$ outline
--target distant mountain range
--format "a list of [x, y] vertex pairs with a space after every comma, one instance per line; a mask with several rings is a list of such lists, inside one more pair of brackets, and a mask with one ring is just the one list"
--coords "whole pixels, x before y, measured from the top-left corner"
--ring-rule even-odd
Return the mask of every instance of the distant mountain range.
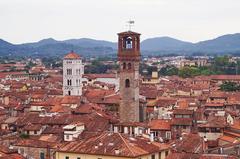
[[142, 50], [149, 50], [154, 52], [159, 51], [185, 53], [198, 53], [196, 52], [203, 53], [209, 53], [207, 54], [216, 53], [240, 53], [240, 33], [235, 33], [237, 34], [230, 34], [226, 35], [210, 40], [203, 41], [196, 43], [187, 42], [175, 39], [168, 37], [163, 37], [148, 39], [144, 40], [141, 44], [142, 48]]
[[[0, 56], [9, 55], [18, 56], [16, 55], [46, 56], [57, 56], [65, 54], [70, 51], [73, 50], [85, 56], [96, 56], [105, 55], [116, 54], [117, 43], [108, 41], [101, 40], [97, 40], [85, 38], [77, 39], [71, 39], [62, 41], [58, 41], [52, 38], [44, 39], [37, 42], [20, 44], [16, 45], [0, 39]], [[141, 42], [141, 49], [143, 54], [157, 54], [155, 55], [172, 53], [181, 54], [195, 54], [193, 53], [211, 54], [240, 53], [240, 32], [235, 34], [224, 35], [214, 39], [210, 40], [203, 41], [196, 43], [187, 42], [179, 40], [169, 37], [159, 37], [147, 39]]]

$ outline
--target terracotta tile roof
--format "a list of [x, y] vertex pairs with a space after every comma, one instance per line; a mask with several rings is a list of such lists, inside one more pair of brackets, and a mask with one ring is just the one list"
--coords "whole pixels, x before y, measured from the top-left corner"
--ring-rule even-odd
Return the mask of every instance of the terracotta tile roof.
[[32, 106], [38, 106], [49, 107], [54, 105], [48, 102], [30, 102], [29, 105]]
[[58, 143], [62, 141], [62, 134], [45, 134], [41, 135], [38, 139], [38, 140], [43, 141], [54, 143]]
[[18, 118], [19, 117], [10, 117], [6, 119], [3, 123], [10, 124], [12, 124], [16, 122]]
[[193, 113], [193, 110], [181, 109], [175, 109], [173, 112], [174, 115], [193, 115], [194, 111]]
[[163, 97], [159, 97], [156, 102], [156, 106], [159, 107], [167, 107], [171, 105], [175, 105], [177, 101], [177, 99], [175, 98]]
[[158, 91], [156, 86], [150, 85], [140, 85], [140, 94], [144, 96], [148, 99], [156, 99], [157, 97], [160, 93], [160, 91]]
[[130, 31], [126, 31], [124, 32], [118, 33], [118, 35], [135, 35], [133, 34], [141, 35], [141, 34], [136, 32]]
[[147, 113], [153, 113], [154, 111], [154, 107], [149, 107], [151, 106], [147, 105], [148, 106], [146, 110]]
[[240, 130], [240, 119], [235, 119], [233, 125], [230, 126], [231, 128]]
[[57, 144], [55, 143], [44, 141], [39, 140], [35, 139], [20, 139], [13, 145], [16, 146], [28, 147], [37, 148], [56, 148]]
[[227, 93], [226, 92], [218, 91], [215, 91], [211, 92], [211, 93], [209, 97], [212, 98], [227, 98]]
[[27, 113], [29, 114], [25, 114], [24, 116], [19, 117], [17, 121], [16, 120], [16, 124], [18, 127], [22, 127], [30, 123], [35, 125], [36, 123], [36, 125], [39, 124], [45, 124], [48, 120], [49, 122], [50, 117], [40, 117], [38, 113]]
[[25, 125], [23, 129], [27, 131], [39, 131], [42, 127], [42, 125], [38, 124], [30, 124], [32, 123], [26, 125], [26, 127]]
[[118, 76], [115, 74], [84, 74], [83, 77], [86, 78], [90, 79], [103, 78], [115, 78]]
[[179, 85], [176, 89], [179, 91], [188, 92], [192, 91], [191, 90], [191, 86], [185, 86], [187, 85], [183, 86]]
[[53, 89], [49, 90], [48, 96], [49, 95], [54, 95], [54, 96], [58, 95], [62, 95], [63, 93], [62, 94], [62, 89]]
[[31, 98], [34, 99], [42, 99], [46, 97], [46, 95], [44, 94], [39, 94], [35, 93], [33, 94], [32, 94]]
[[114, 89], [115, 87], [115, 85], [113, 84], [111, 84], [99, 81], [95, 81], [93, 84], [93, 86], [102, 87], [107, 87], [109, 89]]
[[5, 78], [10, 75], [19, 75], [26, 74], [26, 72], [0, 72], [0, 79], [3, 78]]
[[209, 90], [210, 86], [209, 84], [193, 84], [195, 85], [191, 85], [191, 89], [196, 90], [201, 90], [205, 89]]
[[224, 135], [220, 137], [219, 140], [220, 140], [231, 143], [235, 143], [240, 142], [238, 139], [238, 138]]
[[227, 155], [221, 154], [202, 154], [202, 156], [198, 159], [236, 159], [239, 157]]
[[[15, 149], [11, 149], [7, 146], [2, 144], [0, 144], [0, 154], [2, 153], [6, 154], [10, 154], [16, 152], [18, 151]], [[1, 156], [2, 155], [0, 155], [0, 156]]]
[[177, 105], [179, 109], [187, 109], [189, 106], [189, 102], [185, 99], [181, 99], [177, 101]]
[[210, 81], [210, 80], [209, 76], [197, 76], [192, 79], [195, 81]]
[[21, 155], [16, 153], [14, 154], [9, 154], [0, 156], [0, 159], [24, 159], [26, 158]]
[[93, 112], [95, 110], [96, 110], [100, 109], [98, 105], [96, 104], [89, 103], [87, 104], [82, 104], [75, 109], [74, 108], [73, 112], [79, 114], [77, 113], [82, 114], [89, 114]]
[[[28, 124], [29, 123], [36, 125], [47, 125], [52, 127], [57, 126], [62, 126], [70, 124], [74, 122], [82, 122], [86, 126], [86, 130], [91, 131], [103, 131], [108, 130], [110, 126], [109, 124], [110, 118], [102, 113], [98, 113], [94, 112], [90, 114], [80, 115], [64, 114], [58, 115], [51, 117], [41, 117], [36, 113], [32, 113], [24, 116], [17, 120], [16, 124], [18, 125], [16, 126], [22, 127]], [[51, 132], [48, 132], [49, 133], [53, 132], [53, 130], [49, 130]], [[43, 132], [46, 133], [48, 133], [47, 132]]]
[[115, 94], [114, 90], [110, 90], [96, 89], [89, 89], [85, 92], [85, 96], [88, 100], [89, 101], [93, 103], [98, 103], [104, 100], [104, 97], [110, 95]]
[[174, 152], [172, 153], [165, 158], [168, 159], [199, 159], [200, 155], [200, 154], [187, 153], [183, 152]]
[[0, 64], [0, 68], [1, 72], [3, 70], [11, 69], [9, 68], [14, 67], [14, 64]]
[[200, 153], [201, 151], [203, 141], [203, 137], [202, 139], [198, 134], [194, 134], [190, 133], [191, 134], [184, 135], [183, 134], [182, 139], [177, 140], [176, 143], [176, 147], [174, 149], [178, 152], [195, 153]]
[[228, 130], [226, 130], [225, 129], [224, 134], [237, 138], [240, 138], [240, 134], [236, 132]]
[[81, 99], [81, 96], [64, 96], [61, 102], [61, 104], [76, 104], [80, 103]]
[[128, 126], [137, 126], [147, 128], [150, 126], [146, 123], [140, 122], [120, 122], [122, 123], [118, 123], [114, 125]]
[[0, 136], [8, 135], [9, 134], [13, 132], [9, 130], [1, 130], [0, 132]]
[[44, 134], [62, 134], [63, 132], [63, 131], [62, 127], [56, 126], [49, 126], [41, 133]]
[[175, 118], [177, 119], [173, 119], [171, 125], [177, 126], [175, 125], [181, 125], [192, 126], [193, 124], [193, 119], [189, 118]]
[[208, 107], [224, 107], [224, 103], [207, 103], [203, 106]]
[[151, 130], [171, 130], [171, 124], [170, 120], [157, 119], [153, 119], [155, 120], [150, 121], [149, 125]]
[[202, 107], [200, 108], [199, 108], [194, 112], [194, 116], [195, 120], [200, 120], [200, 121], [204, 120], [204, 108]]
[[72, 51], [73, 52], [70, 52], [64, 56], [64, 59], [80, 59], [80, 55], [79, 55], [76, 53]]
[[211, 75], [209, 78], [213, 80], [240, 80], [240, 75]]
[[203, 127], [208, 128], [210, 127], [215, 128], [222, 128], [226, 127], [226, 122], [224, 117], [217, 117], [213, 116], [212, 118], [210, 117], [207, 122], [203, 124], [199, 124], [198, 127], [202, 127], [203, 129]]
[[120, 100], [120, 95], [118, 94], [113, 94], [105, 96], [103, 100], [98, 102], [100, 104], [119, 104]]
[[[149, 141], [144, 138], [136, 137], [130, 137], [126, 135], [118, 133], [114, 133], [104, 132], [99, 135], [94, 136], [84, 140], [74, 142], [70, 142], [62, 145], [59, 150], [61, 152], [70, 152], [77, 153], [81, 154], [82, 153], [86, 154], [110, 156], [127, 157], [139, 157], [145, 155], [159, 152], [168, 148], [169, 147], [164, 144], [160, 144], [153, 142], [152, 143], [148, 142]], [[118, 152], [120, 153], [116, 153], [116, 149]]]

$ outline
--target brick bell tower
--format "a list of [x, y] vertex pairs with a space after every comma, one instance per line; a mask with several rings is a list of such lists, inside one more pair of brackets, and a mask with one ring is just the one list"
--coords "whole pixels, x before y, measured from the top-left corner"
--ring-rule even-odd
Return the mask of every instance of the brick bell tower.
[[120, 116], [120, 122], [139, 122], [140, 119], [139, 114], [139, 64], [141, 55], [140, 52], [140, 34], [135, 32], [129, 31], [126, 32], [118, 33], [118, 59], [120, 67], [119, 73], [120, 79], [120, 106], [119, 110]]

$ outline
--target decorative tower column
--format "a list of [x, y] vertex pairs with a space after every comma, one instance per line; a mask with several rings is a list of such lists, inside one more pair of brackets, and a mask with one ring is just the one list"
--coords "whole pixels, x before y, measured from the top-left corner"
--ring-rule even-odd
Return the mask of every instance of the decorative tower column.
[[120, 116], [120, 121], [123, 122], [139, 122], [139, 72], [140, 52], [140, 35], [141, 34], [130, 31], [126, 31], [128, 32], [123, 32], [118, 34], [118, 59], [120, 66], [119, 77], [120, 75], [120, 106], [119, 110]]
[[72, 51], [71, 53], [66, 54], [63, 60], [63, 95], [81, 96], [82, 94], [82, 76], [84, 73], [84, 65], [82, 64], [82, 60], [80, 56]]

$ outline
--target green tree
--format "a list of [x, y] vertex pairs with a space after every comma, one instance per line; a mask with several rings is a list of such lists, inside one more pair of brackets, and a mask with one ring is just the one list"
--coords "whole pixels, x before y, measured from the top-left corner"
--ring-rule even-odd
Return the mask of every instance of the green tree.
[[229, 57], [225, 55], [226, 56], [219, 56], [214, 58], [213, 63], [211, 69], [214, 73], [215, 74], [225, 74], [229, 75], [227, 74], [233, 75], [237, 73], [237, 71], [238, 63], [232, 62], [230, 62], [230, 58]]
[[235, 82], [225, 82], [220, 86], [220, 90], [225, 91], [239, 91], [240, 89], [240, 85]]
[[105, 73], [108, 71], [106, 70], [113, 69], [118, 69], [118, 65], [114, 64], [115, 65], [107, 65], [103, 64], [100, 60], [96, 60], [92, 61], [92, 64], [90, 65], [85, 66], [85, 73], [99, 73], [97, 74], [101, 73]]
[[31, 61], [25, 66], [25, 68], [28, 72], [29, 70], [30, 69], [35, 66], [37, 65], [35, 64]]
[[177, 67], [176, 69], [176, 67], [171, 65], [172, 66], [168, 65], [167, 66], [160, 69], [159, 74], [165, 76], [167, 76], [178, 75], [179, 71]]
[[21, 138], [25, 139], [29, 138], [29, 135], [24, 133], [22, 133], [18, 136]]
[[179, 70], [179, 76], [185, 78], [190, 78], [196, 76], [201, 75], [200, 69], [196, 67], [191, 67], [187, 66], [182, 68]]

